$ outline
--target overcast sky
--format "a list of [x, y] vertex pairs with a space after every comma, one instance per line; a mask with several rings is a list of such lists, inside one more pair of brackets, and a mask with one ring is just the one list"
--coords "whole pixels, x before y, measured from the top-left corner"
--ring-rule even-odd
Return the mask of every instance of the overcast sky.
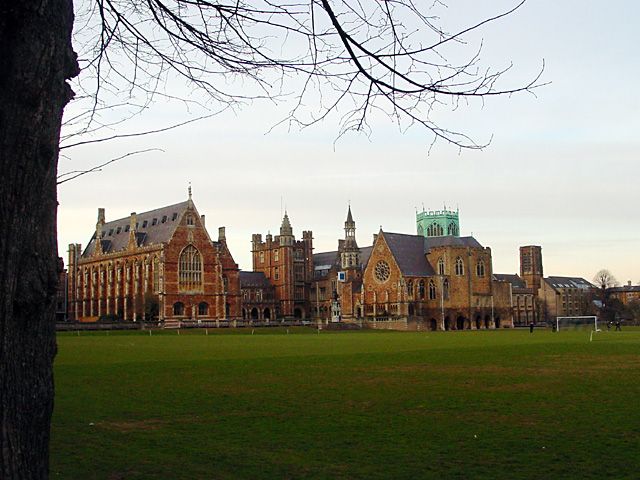
[[[598, 269], [608, 268], [621, 283], [640, 281], [640, 224], [638, 220], [640, 165], [640, 97], [637, 86], [640, 70], [637, 49], [640, 44], [640, 2], [630, 1], [571, 1], [529, 0], [518, 13], [482, 31], [484, 63], [498, 67], [514, 64], [505, 81], [514, 85], [533, 77], [545, 60], [544, 80], [552, 83], [536, 91], [536, 95], [522, 94], [440, 111], [433, 117], [446, 127], [467, 133], [479, 142], [494, 138], [484, 151], [461, 151], [439, 142], [429, 151], [432, 138], [418, 127], [401, 134], [387, 119], [376, 119], [371, 136], [349, 135], [336, 142], [338, 127], [334, 118], [304, 131], [270, 128], [287, 114], [289, 105], [256, 104], [159, 135], [74, 149], [60, 163], [60, 171], [90, 166], [134, 150], [155, 147], [163, 150], [128, 158], [99, 172], [59, 186], [59, 252], [66, 260], [68, 243], [87, 244], [94, 230], [98, 207], [105, 207], [107, 221], [186, 200], [188, 181], [192, 184], [194, 201], [200, 213], [206, 215], [210, 235], [217, 239], [217, 226], [226, 226], [230, 250], [242, 269], [251, 269], [250, 242], [252, 233], [279, 233], [282, 205], [286, 206], [297, 238], [303, 230], [313, 230], [315, 252], [334, 250], [341, 237], [349, 200], [357, 224], [357, 243], [366, 247], [377, 229], [415, 234], [415, 209], [460, 208], [461, 235], [473, 235], [480, 243], [493, 249], [494, 272], [517, 273], [519, 245], [541, 244], [545, 275], [581, 276], [590, 281]], [[155, 127], [190, 118], [181, 105], [155, 103], [148, 112], [122, 128], [123, 132]], [[456, 1], [442, 15], [447, 26], [465, 25], [478, 19], [480, 2]], [[491, 16], [512, 2], [491, 2]]]

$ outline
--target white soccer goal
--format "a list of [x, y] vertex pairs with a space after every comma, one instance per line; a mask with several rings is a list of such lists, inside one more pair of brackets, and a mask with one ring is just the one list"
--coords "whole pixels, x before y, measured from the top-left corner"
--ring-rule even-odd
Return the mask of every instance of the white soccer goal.
[[600, 331], [598, 324], [598, 316], [565, 316], [563, 317], [556, 317], [556, 331], [574, 329], [587, 329], [593, 331]]

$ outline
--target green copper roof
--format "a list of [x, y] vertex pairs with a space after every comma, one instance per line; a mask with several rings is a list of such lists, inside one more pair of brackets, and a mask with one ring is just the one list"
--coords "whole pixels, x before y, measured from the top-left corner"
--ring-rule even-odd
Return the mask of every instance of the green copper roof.
[[424, 211], [416, 214], [417, 234], [426, 237], [452, 236], [459, 237], [460, 235], [459, 214], [458, 210], [455, 211], [443, 209], [445, 210], [435, 210]]

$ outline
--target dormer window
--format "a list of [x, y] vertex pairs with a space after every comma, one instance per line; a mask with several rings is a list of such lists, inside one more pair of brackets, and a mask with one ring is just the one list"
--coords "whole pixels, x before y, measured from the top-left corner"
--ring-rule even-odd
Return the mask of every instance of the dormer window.
[[113, 235], [113, 231], [115, 230], [111, 229], [110, 229], [108, 233], [108, 236], [112, 236]]
[[153, 218], [152, 222], [152, 226], [155, 226], [157, 223], [157, 218]]
[[127, 224], [125, 227], [125, 232], [129, 232], [130, 228], [129, 224], [128, 226]]
[[118, 226], [116, 230], [116, 234], [122, 233], [120, 232], [122, 231], [120, 226]]
[[142, 228], [146, 228], [148, 224], [148, 222], [149, 221], [145, 220], [143, 222]]
[[172, 216], [172, 221], [175, 221], [177, 218], [177, 213], [174, 212]]
[[165, 214], [162, 218], [161, 223], [166, 223], [167, 219], [167, 217]]

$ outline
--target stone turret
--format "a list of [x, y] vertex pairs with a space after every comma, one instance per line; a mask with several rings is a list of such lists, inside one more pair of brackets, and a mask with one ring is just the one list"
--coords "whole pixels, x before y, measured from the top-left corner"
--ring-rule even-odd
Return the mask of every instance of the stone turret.
[[101, 242], [103, 232], [102, 228], [105, 223], [105, 208], [98, 208], [98, 216], [96, 226], [94, 255], [100, 255], [103, 253], [102, 244], [102, 240]]
[[426, 237], [453, 236], [460, 237], [459, 211], [447, 210], [445, 207], [443, 210], [427, 211], [416, 213], [417, 234]]
[[292, 245], [294, 240], [293, 232], [292, 229], [287, 212], [285, 212], [280, 229], [280, 233], [279, 238], [280, 245]]
[[343, 269], [356, 268], [360, 265], [360, 250], [357, 244], [355, 234], [356, 230], [356, 226], [349, 204], [347, 218], [345, 222], [345, 236], [344, 240], [339, 242], [339, 249], [341, 260], [341, 265]]

